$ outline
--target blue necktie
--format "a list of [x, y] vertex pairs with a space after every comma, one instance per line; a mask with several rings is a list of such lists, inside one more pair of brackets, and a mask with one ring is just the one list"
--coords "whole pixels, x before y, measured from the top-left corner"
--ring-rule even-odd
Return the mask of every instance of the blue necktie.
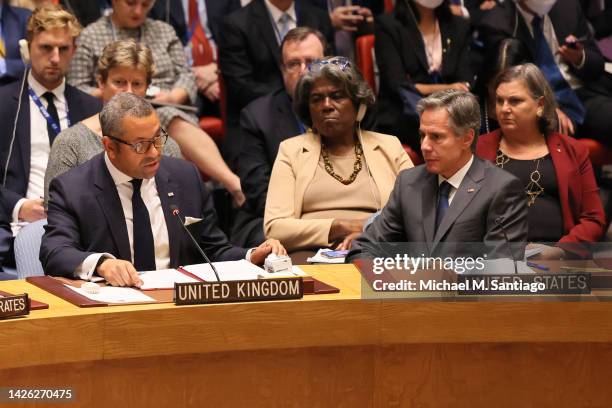
[[449, 207], [449, 196], [452, 186], [447, 181], [443, 181], [439, 186], [438, 193], [438, 198], [435, 229], [437, 231], [439, 226], [447, 211]]
[[565, 80], [555, 60], [551, 50], [544, 36], [543, 29], [543, 20], [539, 16], [535, 16], [532, 22], [533, 32], [536, 48], [536, 54], [534, 63], [539, 67], [546, 78], [549, 82], [555, 94], [556, 99], [562, 111], [576, 124], [582, 124], [586, 113], [585, 109], [575, 93]]
[[134, 260], [134, 265], [137, 271], [147, 271], [156, 269], [154, 243], [149, 214], [141, 195], [141, 191], [142, 179], [132, 179], [131, 182], [133, 186], [132, 204], [133, 214], [133, 238]]

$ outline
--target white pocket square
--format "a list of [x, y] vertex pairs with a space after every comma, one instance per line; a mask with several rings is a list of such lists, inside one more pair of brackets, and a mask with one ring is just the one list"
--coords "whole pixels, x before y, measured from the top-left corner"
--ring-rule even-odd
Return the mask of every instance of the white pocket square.
[[202, 221], [202, 218], [188, 217], [190, 216], [186, 217], [185, 216], [185, 221], [184, 225], [187, 226], [197, 223]]

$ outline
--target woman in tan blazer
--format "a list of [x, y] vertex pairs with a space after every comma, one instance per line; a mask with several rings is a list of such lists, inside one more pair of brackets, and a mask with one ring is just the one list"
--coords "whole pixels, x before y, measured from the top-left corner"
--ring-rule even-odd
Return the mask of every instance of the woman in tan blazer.
[[264, 220], [265, 237], [279, 239], [289, 251], [334, 246], [339, 249], [349, 249], [353, 239], [360, 234], [367, 219], [385, 205], [399, 171], [414, 166], [396, 137], [368, 131], [362, 131], [360, 127], [366, 108], [374, 103], [374, 96], [367, 84], [347, 59], [340, 57], [330, 57], [312, 63], [297, 85], [295, 101], [295, 109], [303, 123], [311, 128], [305, 133], [282, 142], [272, 171], [268, 192]]

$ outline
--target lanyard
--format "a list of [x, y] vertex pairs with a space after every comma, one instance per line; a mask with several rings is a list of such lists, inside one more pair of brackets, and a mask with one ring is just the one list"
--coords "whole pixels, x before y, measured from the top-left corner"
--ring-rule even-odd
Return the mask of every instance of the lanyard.
[[[61, 129], [60, 125], [51, 117], [47, 110], [42, 103], [40, 99], [32, 89], [31, 87], [28, 87], [28, 91], [30, 96], [47, 122], [51, 127], [56, 135], [60, 134]], [[69, 117], [68, 112], [68, 108], [66, 105], [67, 123], [67, 127], [71, 126]]]
[[[112, 38], [113, 42], [117, 40], [117, 36], [116, 29], [112, 21], [111, 16], [108, 16], [108, 20], [110, 25]], [[138, 42], [144, 43], [143, 42], [143, 35], [144, 37], [143, 30], [143, 26], [139, 26], [141, 27], [138, 27], [139, 31], [139, 37]]]

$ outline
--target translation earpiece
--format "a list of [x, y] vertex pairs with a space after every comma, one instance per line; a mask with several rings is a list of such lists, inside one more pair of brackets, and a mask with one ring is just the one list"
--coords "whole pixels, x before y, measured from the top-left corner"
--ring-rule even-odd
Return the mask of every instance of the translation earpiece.
[[28, 45], [28, 41], [26, 39], [22, 39], [18, 41], [19, 46], [19, 50], [22, 61], [27, 65], [30, 63], [30, 58]]

